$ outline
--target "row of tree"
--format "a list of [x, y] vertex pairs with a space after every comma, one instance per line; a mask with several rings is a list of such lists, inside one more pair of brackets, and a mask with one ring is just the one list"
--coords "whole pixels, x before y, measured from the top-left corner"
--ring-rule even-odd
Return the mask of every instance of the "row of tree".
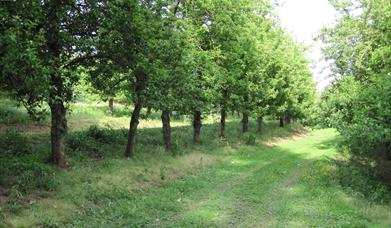
[[351, 0], [349, 1], [333, 1], [334, 6], [340, 13], [340, 17], [334, 26], [324, 29], [321, 36], [325, 44], [324, 51], [326, 58], [330, 61], [336, 80], [323, 94], [319, 112], [327, 125], [335, 128], [341, 133], [344, 144], [351, 154], [353, 159], [368, 167], [372, 167], [391, 183], [391, 48], [391, 2], [387, 0]]
[[163, 133], [166, 149], [171, 149], [170, 113], [193, 114], [194, 142], [199, 144], [202, 115], [215, 111], [221, 114], [220, 136], [224, 137], [227, 111], [236, 111], [242, 113], [243, 132], [248, 131], [249, 116], [257, 118], [259, 131], [262, 127], [262, 118], [267, 115], [280, 119], [281, 124], [294, 118], [302, 118], [307, 107], [311, 105], [314, 97], [314, 86], [304, 53], [304, 47], [297, 44], [283, 31], [273, 13], [273, 6], [266, 1], [248, 0], [108, 0], [45, 0], [41, 1], [13, 1], [1, 3], [0, 46], [0, 88], [7, 91], [27, 107], [31, 115], [39, 115], [45, 102], [49, 105], [51, 114], [51, 130], [52, 162], [62, 167], [66, 166], [63, 140], [67, 129], [66, 117], [67, 105], [74, 97], [74, 87], [80, 80], [80, 75], [88, 72], [88, 80], [94, 88], [106, 97], [113, 97], [120, 92], [125, 93], [134, 105], [129, 128], [128, 142], [125, 153], [129, 157], [133, 156], [137, 128], [142, 107], [162, 111]]

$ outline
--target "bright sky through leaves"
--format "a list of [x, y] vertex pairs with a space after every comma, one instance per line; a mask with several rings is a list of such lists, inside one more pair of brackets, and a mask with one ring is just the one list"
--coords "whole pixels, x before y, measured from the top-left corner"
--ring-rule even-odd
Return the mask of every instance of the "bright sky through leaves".
[[320, 48], [321, 44], [320, 41], [316, 43], [313, 39], [317, 34], [318, 32], [323, 26], [332, 24], [336, 18], [336, 13], [333, 7], [328, 2], [328, 0], [285, 0], [284, 4], [278, 9], [278, 14], [281, 20], [282, 25], [299, 41], [311, 46], [311, 49], [308, 51], [307, 56], [313, 64], [312, 69], [314, 79], [318, 82], [318, 91], [323, 89], [328, 84], [331, 79], [329, 77], [330, 72], [327, 68], [327, 64], [323, 61], [321, 61], [322, 57]]

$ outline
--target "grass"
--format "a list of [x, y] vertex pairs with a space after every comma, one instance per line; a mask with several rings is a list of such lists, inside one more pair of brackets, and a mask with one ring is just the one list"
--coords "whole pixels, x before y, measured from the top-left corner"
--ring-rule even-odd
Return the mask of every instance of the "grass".
[[[108, 107], [106, 102], [100, 102], [94, 101], [88, 103], [82, 102], [78, 102], [70, 104], [70, 110], [67, 117], [68, 119], [68, 127], [70, 131], [86, 130], [90, 125], [105, 126], [109, 125], [114, 128], [128, 128], [132, 109], [133, 108], [122, 104], [116, 103], [115, 104], [112, 117], [107, 114]], [[5, 98], [0, 98], [0, 131], [12, 127], [27, 132], [47, 132], [50, 128], [50, 120], [48, 116], [38, 122], [32, 120], [27, 113], [26, 109], [17, 105], [15, 101]], [[148, 114], [146, 109], [143, 109], [142, 115], [143, 119], [140, 121], [139, 128], [157, 128], [161, 126], [160, 114], [155, 112]], [[179, 119], [174, 117], [173, 126], [185, 126], [189, 124], [190, 119], [185, 117]], [[45, 110], [49, 110], [47, 106]], [[210, 118], [207, 122], [211, 122]]]
[[130, 192], [123, 188], [118, 187], [108, 192], [104, 192], [95, 196], [95, 205], [85, 207], [75, 213], [71, 222], [64, 222], [69, 226], [113, 227], [133, 226], [168, 227], [277, 227], [344, 227], [389, 227], [391, 223], [391, 210], [389, 206], [366, 201], [363, 197], [348, 194], [341, 188], [333, 177], [334, 167], [327, 161], [333, 157], [336, 151], [332, 147], [326, 148], [316, 147], [326, 140], [335, 137], [335, 132], [331, 130], [321, 130], [313, 132], [308, 138], [292, 141], [272, 147], [265, 146], [255, 147], [244, 146], [240, 148], [240, 152], [227, 157], [223, 162], [213, 168], [205, 169], [196, 175], [192, 175], [185, 178], [168, 183], [160, 187], [154, 187], [146, 191], [138, 191]]
[[[68, 146], [68, 160], [72, 168], [66, 171], [50, 168], [57, 186], [54, 191], [38, 189], [27, 192], [9, 190], [9, 199], [14, 199], [12, 194], [17, 195], [14, 205], [0, 204], [0, 227], [160, 227], [320, 227], [324, 226], [351, 227], [391, 227], [391, 208], [388, 200], [382, 201], [390, 192], [376, 182], [370, 182], [356, 170], [352, 173], [347, 172], [350, 168], [341, 169], [340, 164], [334, 161], [337, 156], [336, 142], [338, 138], [335, 131], [331, 129], [306, 132], [296, 123], [280, 129], [274, 121], [266, 121], [264, 132], [260, 135], [255, 133], [255, 122], [250, 123], [251, 132], [242, 135], [239, 121], [231, 116], [227, 125], [227, 136], [224, 140], [217, 136], [218, 126], [216, 117], [211, 116], [205, 119], [202, 131], [202, 145], [192, 145], [192, 130], [189, 119], [173, 120], [173, 137], [175, 148], [172, 153], [167, 153], [162, 143], [159, 116], [156, 112], [142, 123], [137, 137], [136, 158], [129, 160], [123, 158], [122, 154], [126, 141], [126, 130], [129, 110], [121, 106], [113, 117], [106, 116], [104, 105], [77, 103], [70, 117], [73, 129], [67, 137], [68, 142], [73, 139], [73, 147]], [[49, 154], [48, 133], [43, 131], [25, 133], [34, 153], [18, 160], [42, 164]], [[348, 176], [353, 181], [341, 183], [341, 178]], [[101, 127], [88, 128], [95, 124]], [[27, 121], [26, 125], [35, 124]]]
[[[237, 153], [237, 148], [245, 145], [247, 135], [241, 136], [239, 123], [233, 122], [226, 126], [231, 129], [226, 140], [221, 141], [216, 135], [218, 125], [206, 124], [203, 128], [204, 140], [202, 146], [194, 146], [191, 141], [192, 128], [188, 127], [179, 127], [172, 129], [177, 148], [174, 156], [164, 151], [163, 146], [159, 139], [161, 129], [143, 129], [139, 131], [136, 157], [131, 160], [123, 159], [122, 154], [125, 141], [116, 145], [104, 145], [103, 148], [108, 148], [104, 153], [105, 159], [96, 159], [80, 154], [71, 154], [68, 158], [72, 168], [68, 171], [57, 170], [55, 178], [61, 182], [55, 194], [47, 192], [35, 192], [25, 197], [24, 204], [17, 213], [7, 215], [6, 224], [17, 227], [28, 227], [47, 222], [49, 220], [64, 222], [68, 221], [75, 211], [80, 210], [80, 207], [93, 207], [103, 194], [110, 194], [114, 191], [132, 191], [160, 186], [170, 182], [196, 173], [209, 167], [222, 163], [226, 156]], [[263, 135], [264, 138], [270, 138], [275, 136], [288, 137], [300, 127], [284, 129], [276, 128], [276, 123], [268, 123], [265, 128], [268, 133]], [[30, 137], [32, 141], [36, 142], [35, 147], [39, 153], [48, 153], [48, 148], [44, 149], [41, 140], [47, 136], [34, 134]], [[41, 161], [45, 156], [40, 155], [35, 158]], [[122, 130], [112, 130], [117, 132]], [[83, 153], [88, 151], [79, 151]]]

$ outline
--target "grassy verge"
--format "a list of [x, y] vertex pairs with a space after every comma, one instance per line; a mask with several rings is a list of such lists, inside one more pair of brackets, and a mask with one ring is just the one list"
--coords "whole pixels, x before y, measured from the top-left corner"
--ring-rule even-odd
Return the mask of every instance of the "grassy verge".
[[[242, 135], [239, 121], [231, 116], [227, 124], [227, 138], [218, 138], [218, 117], [210, 116], [204, 119], [201, 145], [192, 145], [192, 130], [189, 119], [173, 119], [173, 136], [174, 150], [168, 153], [164, 150], [158, 113], [153, 113], [141, 122], [138, 133], [135, 158], [131, 160], [123, 159], [130, 110], [119, 105], [112, 116], [106, 116], [104, 104], [74, 104], [70, 118], [71, 130], [66, 139], [67, 152], [70, 169], [65, 172], [45, 164], [50, 152], [47, 120], [37, 123], [47, 127], [35, 128], [37, 124], [30, 120], [23, 109], [14, 107], [7, 101], [5, 105], [14, 115], [7, 114], [0, 123], [4, 128], [0, 136], [1, 146], [0, 157], [0, 227], [30, 227], [34, 226], [51, 227], [63, 226], [80, 227], [122, 227], [126, 226], [173, 227], [254, 227], [265, 226], [290, 227], [317, 226], [387, 227], [391, 226], [390, 191], [359, 167], [353, 167], [343, 159], [336, 160], [338, 138], [333, 130], [321, 130], [306, 132], [300, 125], [292, 124], [280, 129], [274, 121], [267, 121], [262, 134], [255, 134], [255, 122], [250, 123], [250, 132]], [[10, 126], [17, 127], [23, 134], [12, 131], [3, 132]]]
[[112, 191], [95, 195], [95, 205], [85, 207], [73, 215], [72, 220], [58, 225], [82, 227], [88, 225], [94, 227], [123, 227], [127, 226], [140, 227], [292, 227], [389, 227], [391, 223], [391, 209], [389, 205], [371, 201], [341, 186], [335, 175], [337, 170], [331, 161], [336, 154], [336, 150], [329, 142], [335, 140], [335, 132], [331, 130], [319, 130], [304, 139], [282, 143], [277, 146], [243, 146], [217, 166], [203, 170], [196, 175], [189, 176], [146, 191], [136, 191], [130, 192], [123, 188], [116, 188]]
[[[3, 182], [14, 188], [3, 189], [3, 199], [6, 203], [1, 204], [3, 220], [5, 226], [27, 227], [41, 224], [62, 223], [70, 222], [76, 211], [97, 207], [102, 196], [113, 194], [118, 191], [133, 192], [157, 187], [187, 176], [195, 174], [224, 162], [227, 156], [239, 153], [239, 148], [246, 147], [248, 143], [254, 146], [262, 144], [277, 138], [290, 138], [292, 134], [303, 130], [300, 126], [294, 125], [284, 129], [277, 128], [276, 123], [270, 122], [266, 123], [264, 134], [257, 136], [254, 131], [243, 135], [240, 131], [240, 123], [232, 119], [227, 125], [227, 138], [222, 140], [217, 136], [218, 124], [211, 124], [214, 120], [210, 118], [206, 120], [202, 130], [202, 144], [198, 146], [192, 144], [192, 130], [187, 120], [178, 121], [174, 122], [173, 137], [175, 148], [172, 153], [167, 153], [164, 149], [162, 141], [161, 129], [148, 126], [139, 130], [136, 157], [131, 160], [124, 159], [122, 155], [126, 141], [126, 129], [118, 129], [110, 127], [91, 127], [85, 130], [70, 132], [67, 138], [68, 158], [71, 168], [67, 171], [59, 170], [43, 164], [49, 155], [48, 133], [42, 132], [31, 132], [24, 135], [30, 148], [29, 153], [11, 161], [7, 158], [0, 159], [0, 163], [7, 167], [12, 163], [12, 172], [16, 165], [21, 173], [10, 173], [11, 179], [4, 178]], [[251, 127], [255, 129], [254, 122]]]
[[[122, 227], [126, 226], [169, 227], [253, 227], [266, 226], [288, 227], [337, 226], [370, 227], [389, 227], [391, 223], [391, 209], [388, 201], [378, 201], [389, 193], [373, 182], [367, 182], [367, 190], [371, 188], [372, 193], [379, 195], [378, 199], [371, 199], [353, 188], [358, 183], [353, 183], [349, 186], [341, 184], [341, 167], [333, 161], [337, 152], [335, 148], [336, 133], [332, 130], [317, 130], [300, 139], [292, 128], [282, 129], [276, 128], [274, 123], [267, 124], [264, 135], [257, 137], [254, 145], [247, 145], [247, 137], [251, 134], [240, 137], [239, 129], [233, 130], [238, 123], [230, 123], [231, 130], [227, 140], [221, 140], [213, 136], [217, 126], [208, 124], [204, 130], [207, 138], [201, 146], [188, 145], [181, 155], [173, 156], [165, 153], [158, 144], [153, 151], [149, 145], [140, 144], [138, 154], [134, 160], [126, 160], [111, 154], [104, 159], [73, 157], [73, 165], [71, 170], [65, 172], [57, 170], [56, 177], [61, 183], [57, 191], [46, 195], [32, 194], [27, 205], [16, 213], [6, 215], [4, 222], [7, 226], [27, 227], [40, 225], [46, 227], [66, 226], [77, 227]], [[182, 135], [191, 130], [184, 127], [174, 130]], [[351, 178], [363, 178], [360, 182], [370, 181], [356, 172]], [[149, 135], [156, 129], [146, 129], [141, 134]]]

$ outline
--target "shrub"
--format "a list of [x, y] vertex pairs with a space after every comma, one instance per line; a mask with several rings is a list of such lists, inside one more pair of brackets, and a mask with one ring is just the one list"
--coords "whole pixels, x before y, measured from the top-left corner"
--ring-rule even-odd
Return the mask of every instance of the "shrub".
[[26, 155], [31, 153], [31, 147], [28, 143], [28, 141], [26, 137], [14, 129], [7, 129], [4, 133], [0, 133], [0, 157], [5, 157], [3, 156], [10, 157], [18, 157]]
[[115, 132], [111, 127], [102, 128], [95, 125], [91, 125], [86, 132], [86, 136], [91, 138], [98, 142], [105, 143], [115, 142], [117, 140]]
[[0, 162], [0, 183], [6, 186], [12, 187], [16, 190], [23, 193], [27, 193], [34, 190], [39, 190], [52, 191], [56, 189], [58, 185], [55, 176], [55, 170], [51, 166], [37, 162], [28, 161], [13, 159], [2, 159]]
[[356, 80], [352, 77], [347, 77], [341, 80], [324, 93], [321, 104], [322, 116], [326, 125], [336, 128], [340, 133], [342, 137], [341, 141], [344, 147], [351, 153], [353, 158], [375, 164], [382, 175], [391, 185], [391, 81], [387, 75], [378, 75], [367, 82], [361, 82]]
[[121, 130], [115, 130], [109, 127], [100, 127], [93, 125], [85, 131], [81, 132], [74, 132], [67, 135], [66, 140], [66, 146], [67, 150], [70, 155], [86, 156], [96, 158], [102, 158], [106, 152], [104, 145], [116, 144], [117, 143], [122, 143], [126, 136], [126, 132]]
[[356, 164], [349, 162], [344, 162], [336, 161], [335, 164], [338, 170], [337, 174], [337, 178], [341, 186], [348, 191], [362, 196], [373, 201], [383, 203], [387, 203], [391, 202], [390, 189], [383, 183], [379, 181], [382, 174], [367, 167], [360, 166]]
[[72, 156], [81, 155], [85, 155], [93, 157], [95, 157], [99, 156], [100, 148], [98, 144], [94, 139], [90, 137], [84, 132], [77, 132], [69, 134], [68, 134], [66, 138], [66, 142], [67, 153]]
[[0, 208], [0, 227], [4, 226], [5, 228], [5, 223], [4, 225], [1, 221], [4, 221], [5, 220], [5, 216], [4, 211], [1, 206]]
[[52, 218], [48, 217], [44, 217], [40, 223], [39, 222], [39, 227], [46, 228], [54, 228], [61, 227], [59, 223], [53, 220]]
[[245, 136], [245, 141], [246, 145], [253, 146], [257, 145], [256, 144], [256, 136], [255, 136], [252, 134], [247, 134], [249, 135]]

